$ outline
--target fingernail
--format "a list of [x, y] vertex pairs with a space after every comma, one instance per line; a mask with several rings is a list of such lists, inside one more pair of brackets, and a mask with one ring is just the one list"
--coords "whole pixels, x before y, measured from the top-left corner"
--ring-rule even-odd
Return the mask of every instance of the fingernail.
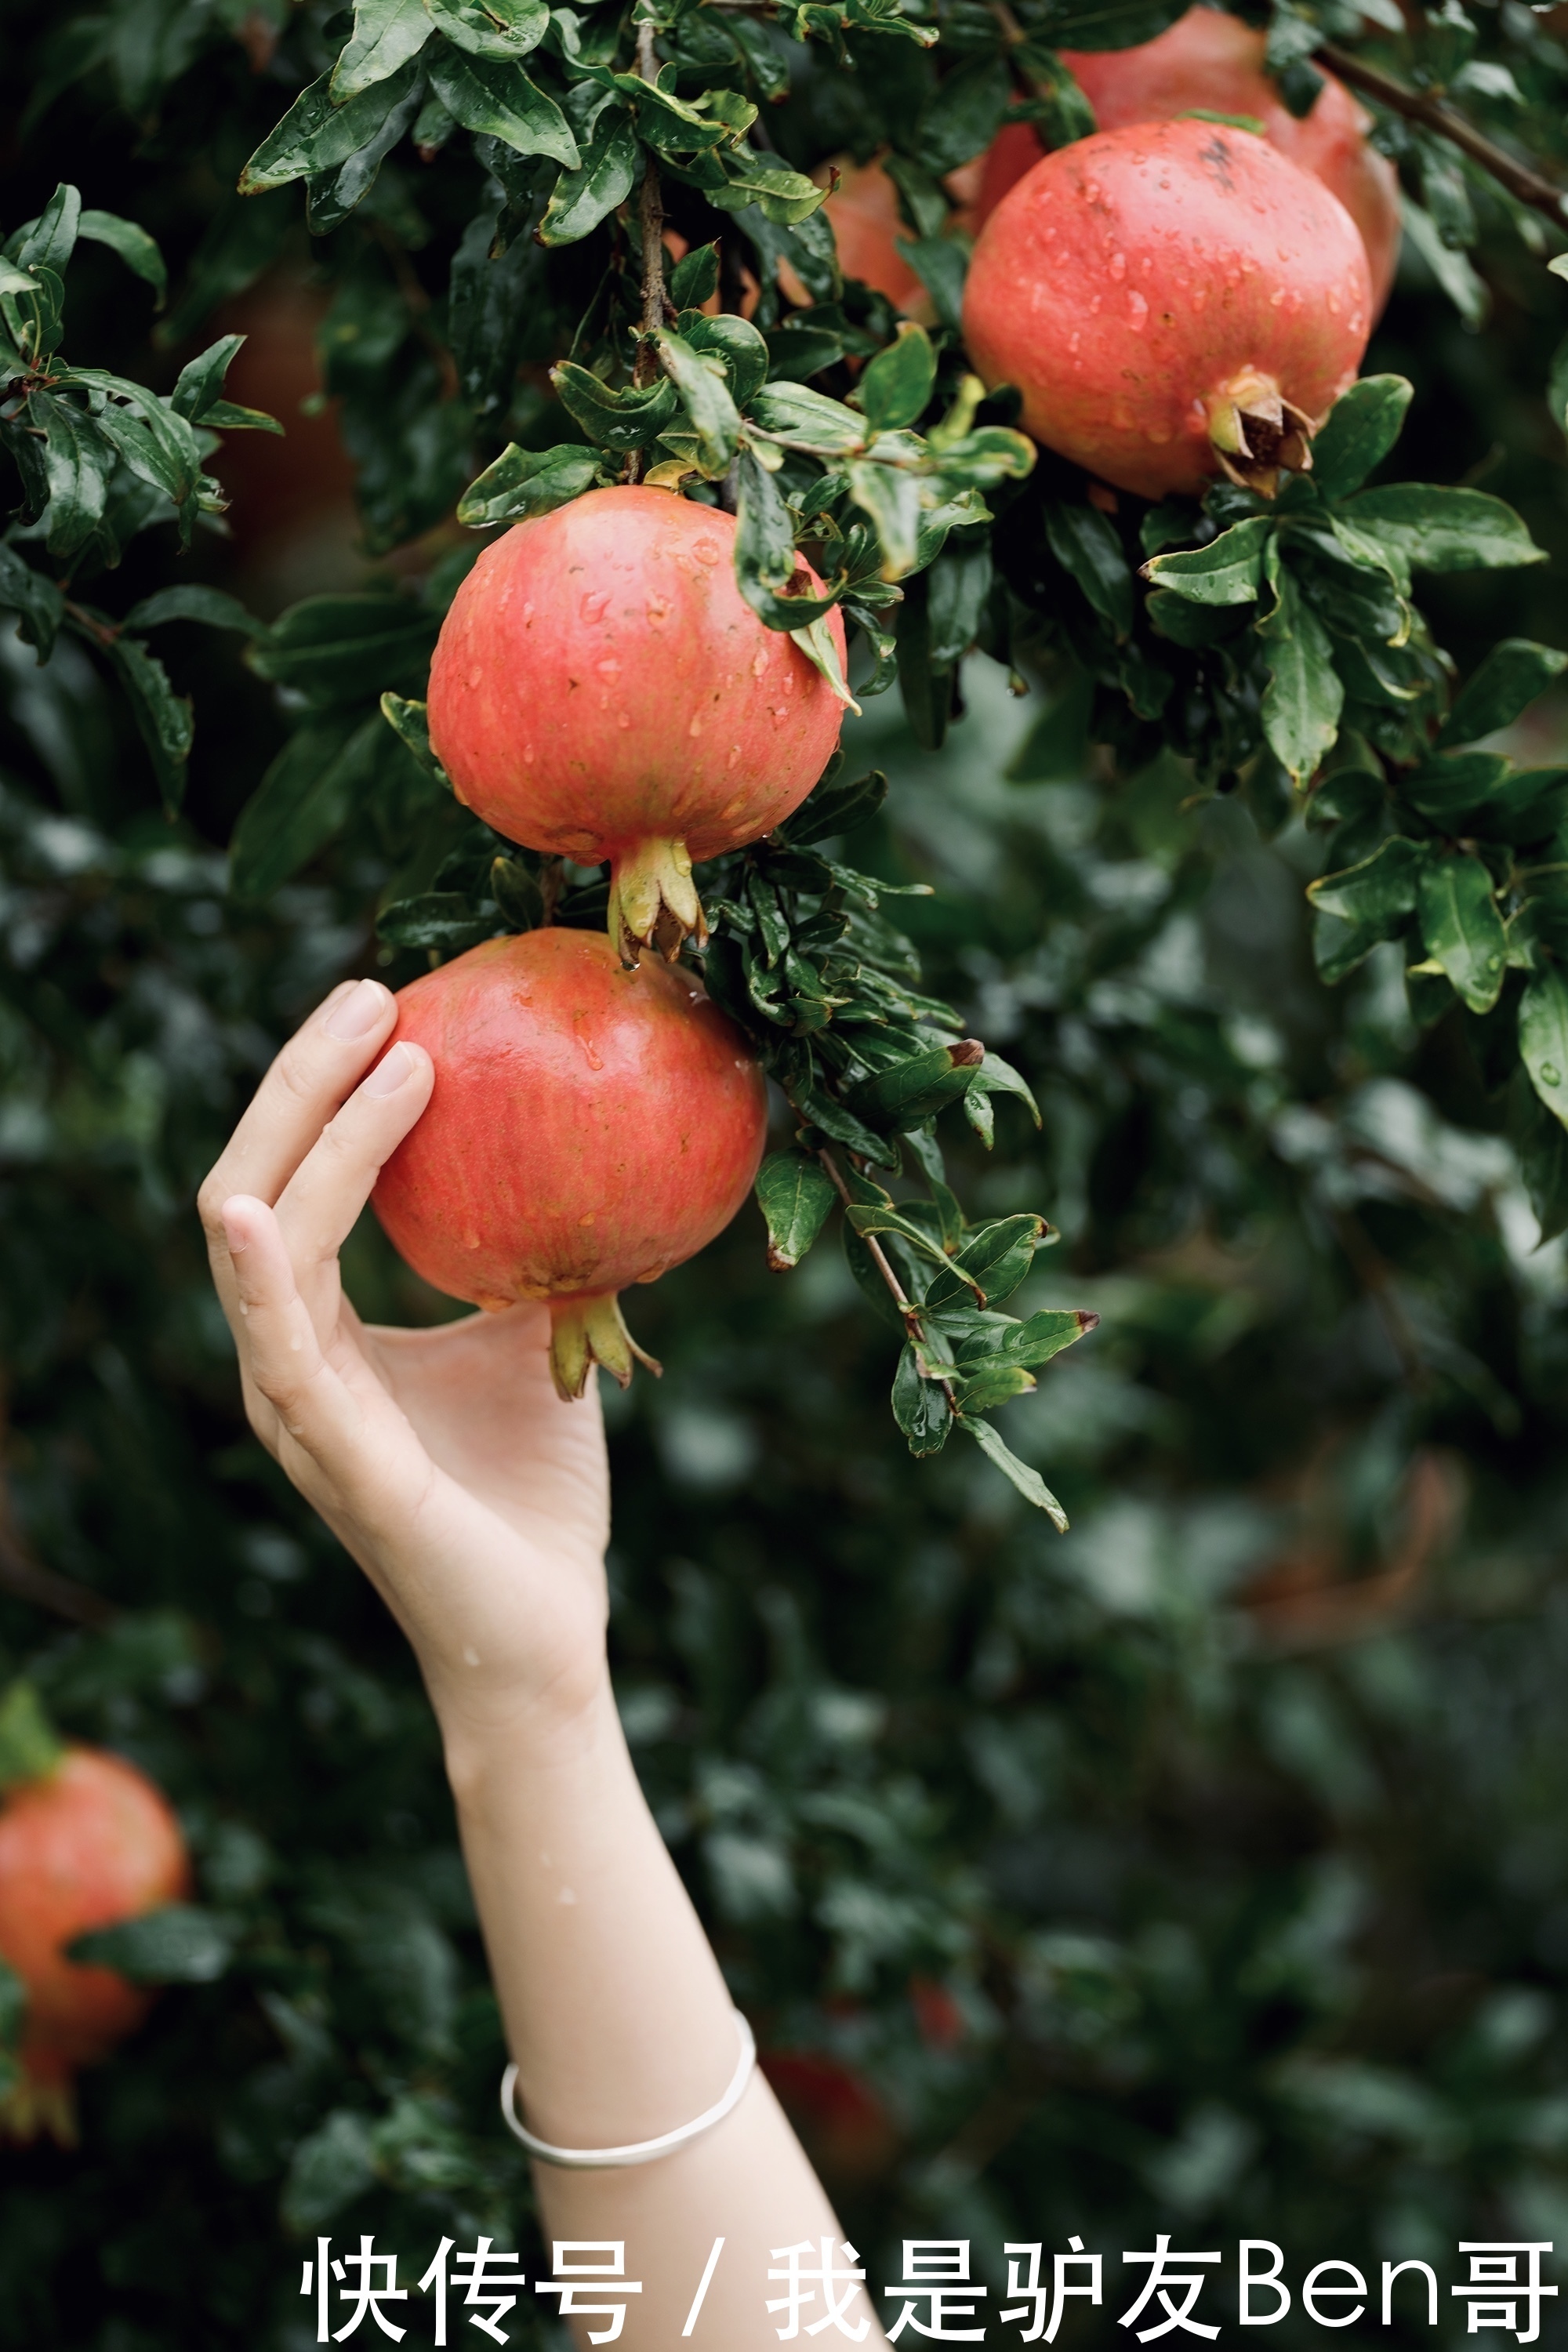
[[364, 978], [333, 1012], [325, 1025], [326, 1034], [340, 1042], [353, 1042], [363, 1038], [383, 1016], [389, 996], [387, 989], [380, 982]]
[[226, 1239], [231, 1256], [239, 1255], [247, 1246], [247, 1237], [241, 1232], [237, 1232], [226, 1211], [219, 1211], [223, 1220]]
[[405, 1045], [399, 1043], [395, 1045], [364, 1081], [362, 1091], [367, 1096], [383, 1097], [392, 1095], [404, 1085], [412, 1074], [415, 1066], [413, 1058]]

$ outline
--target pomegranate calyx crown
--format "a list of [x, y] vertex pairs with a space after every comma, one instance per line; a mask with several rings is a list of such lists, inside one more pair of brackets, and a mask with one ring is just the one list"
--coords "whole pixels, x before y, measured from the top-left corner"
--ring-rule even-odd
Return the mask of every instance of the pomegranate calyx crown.
[[1224, 474], [1232, 481], [1270, 499], [1276, 494], [1280, 471], [1311, 471], [1310, 441], [1319, 423], [1283, 397], [1275, 380], [1249, 369], [1230, 381], [1205, 403], [1210, 441]]
[[33, 1685], [24, 1679], [13, 1682], [0, 1697], [0, 1792], [50, 1777], [62, 1762], [67, 1748], [49, 1720]]
[[596, 1363], [611, 1374], [624, 1391], [630, 1383], [637, 1362], [659, 1378], [663, 1367], [630, 1337], [615, 1294], [599, 1296], [562, 1299], [552, 1304], [551, 1370], [557, 1392], [564, 1402], [574, 1402], [584, 1395], [591, 1370]]
[[673, 962], [687, 937], [694, 938], [700, 949], [709, 936], [702, 908], [692, 877], [692, 860], [683, 839], [649, 836], [614, 856], [607, 916], [609, 937], [624, 965], [634, 970], [644, 947], [650, 947]]

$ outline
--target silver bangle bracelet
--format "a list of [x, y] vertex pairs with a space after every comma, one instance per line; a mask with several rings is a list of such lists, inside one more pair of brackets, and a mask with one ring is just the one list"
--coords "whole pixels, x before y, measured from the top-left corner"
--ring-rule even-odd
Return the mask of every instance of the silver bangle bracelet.
[[651, 2140], [622, 2146], [593, 2149], [574, 2149], [548, 2144], [529, 2131], [518, 2118], [514, 2104], [518, 2069], [515, 2062], [507, 2065], [500, 2086], [500, 2107], [505, 2125], [535, 2159], [562, 2168], [594, 2169], [628, 2167], [657, 2160], [704, 2134], [723, 2120], [737, 2106], [752, 2078], [757, 2056], [754, 2037], [747, 2019], [737, 2010], [733, 2011], [742, 2052], [730, 2084], [718, 2102], [691, 2121]]

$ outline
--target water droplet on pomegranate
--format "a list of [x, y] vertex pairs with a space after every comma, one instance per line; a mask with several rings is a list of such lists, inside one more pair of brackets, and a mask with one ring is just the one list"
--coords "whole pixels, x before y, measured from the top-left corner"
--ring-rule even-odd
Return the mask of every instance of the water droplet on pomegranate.
[[583, 621], [590, 625], [595, 625], [602, 621], [610, 601], [608, 593], [603, 591], [590, 591], [584, 593], [580, 602], [580, 612]]
[[721, 551], [717, 541], [705, 537], [693, 542], [693, 552], [699, 561], [706, 565], [711, 566], [719, 562]]
[[751, 667], [753, 678], [759, 679], [763, 676], [768, 665], [768, 654], [765, 648], [759, 648], [753, 656]]
[[469, 1250], [477, 1250], [480, 1245], [480, 1235], [472, 1230], [464, 1232], [462, 1242], [464, 1248]]
[[670, 607], [668, 602], [657, 596], [650, 596], [646, 603], [646, 615], [650, 625], [658, 626], [669, 617]]
[[1133, 290], [1128, 296], [1129, 324], [1134, 332], [1142, 332], [1146, 324], [1149, 311], [1149, 305], [1146, 298], [1141, 291]]
[[693, 739], [700, 737], [702, 730], [701, 719], [700, 715], [694, 715], [689, 722], [689, 736]]
[[531, 626], [535, 610], [534, 604], [531, 600], [525, 602], [522, 610], [522, 619], [525, 626]]
[[529, 765], [533, 764], [535, 758], [535, 747], [531, 743], [524, 746], [524, 764]]
[[1278, 287], [1270, 297], [1270, 306], [1279, 309], [1285, 302], [1285, 289]]
[[602, 1070], [604, 1066], [603, 1060], [592, 1040], [585, 1038], [582, 1040], [586, 1059], [590, 1068], [596, 1072]]
[[476, 664], [468, 670], [466, 683], [470, 690], [478, 688], [483, 681], [483, 671], [481, 667]]
[[617, 725], [623, 730], [628, 730], [631, 722], [628, 715], [624, 711], [618, 715]]
[[1110, 277], [1119, 282], [1126, 276], [1127, 263], [1125, 255], [1120, 251], [1113, 251], [1110, 258], [1109, 268]]
[[[581, 1216], [578, 1221], [579, 1226], [583, 1228], [592, 1227], [595, 1223], [595, 1213], [590, 1212]], [[602, 1066], [598, 1062], [595, 1061], [593, 1066]]]
[[599, 675], [606, 678], [613, 678], [619, 675], [621, 666], [618, 661], [613, 657], [608, 657], [597, 663], [596, 667]]
[[1331, 316], [1338, 317], [1340, 310], [1340, 300], [1337, 291], [1331, 288], [1327, 290], [1326, 297], [1327, 307]]

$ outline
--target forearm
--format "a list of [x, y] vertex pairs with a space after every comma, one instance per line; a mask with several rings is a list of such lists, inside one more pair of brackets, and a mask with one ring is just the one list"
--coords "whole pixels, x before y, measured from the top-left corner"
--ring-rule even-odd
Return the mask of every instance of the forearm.
[[[530, 2128], [546, 2140], [577, 2147], [622, 2145], [657, 2137], [712, 2105], [731, 2080], [739, 2053], [731, 2002], [715, 1958], [638, 1787], [606, 1681], [588, 1716], [543, 1739], [529, 1730], [447, 1733], [461, 1832], [518, 2078], [518, 2106]], [[644, 2282], [625, 2331], [629, 2345], [674, 2349], [715, 2239], [726, 2241], [693, 2337], [737, 2352], [773, 2352], [776, 2324], [765, 2311], [771, 2249], [838, 2233], [829, 2203], [764, 2081], [756, 2075], [738, 2108], [712, 2130], [673, 2155], [643, 2166], [585, 2173], [535, 2168], [546, 2235], [625, 2240], [629, 2274]]]

